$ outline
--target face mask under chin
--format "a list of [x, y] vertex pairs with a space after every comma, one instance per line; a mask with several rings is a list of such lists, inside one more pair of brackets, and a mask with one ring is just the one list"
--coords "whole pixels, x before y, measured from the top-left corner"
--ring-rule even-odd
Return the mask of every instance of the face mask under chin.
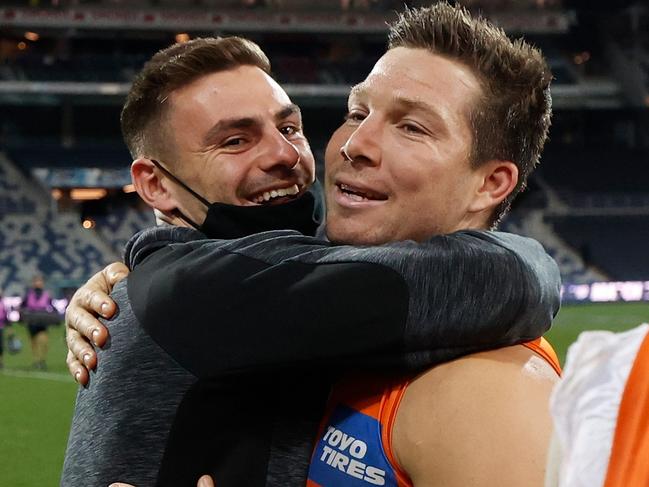
[[182, 187], [207, 208], [207, 213], [204, 222], [200, 225], [184, 214], [179, 210], [175, 210], [179, 217], [210, 238], [221, 239], [231, 239], [271, 230], [295, 230], [306, 235], [314, 235], [323, 218], [324, 210], [321, 186], [316, 182], [302, 195], [294, 200], [278, 205], [267, 205], [239, 206], [216, 202], [210, 202], [196, 192], [154, 159], [150, 159], [152, 163], [170, 178]]
[[243, 237], [251, 234], [274, 230], [295, 230], [305, 235], [314, 235], [321, 221], [322, 216], [318, 208], [317, 198], [311, 189], [298, 198], [283, 204], [273, 205], [240, 206], [221, 203], [211, 203], [208, 207], [207, 215], [204, 222], [197, 228], [209, 238], [219, 238], [226, 239]]

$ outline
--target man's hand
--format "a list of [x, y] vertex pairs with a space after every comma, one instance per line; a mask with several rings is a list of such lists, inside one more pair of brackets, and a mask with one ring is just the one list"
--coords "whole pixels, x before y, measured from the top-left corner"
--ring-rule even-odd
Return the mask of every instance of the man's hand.
[[199, 480], [197, 484], [197, 487], [215, 487], [214, 481], [213, 480], [210, 476], [206, 475], [203, 475]]
[[[198, 480], [197, 487], [214, 487], [214, 483], [211, 477], [207, 475], [204, 475]], [[131, 484], [119, 483], [114, 483], [109, 485], [109, 487], [136, 487], [132, 485]]]
[[96, 354], [91, 344], [101, 347], [105, 344], [108, 337], [108, 330], [98, 321], [97, 316], [108, 318], [112, 317], [116, 310], [116, 305], [108, 296], [115, 284], [126, 277], [130, 271], [123, 263], [114, 263], [109, 265], [95, 275], [74, 294], [66, 311], [66, 340], [68, 348], [68, 352], [66, 361], [69, 371], [78, 383], [85, 386], [89, 379], [89, 370], [95, 368], [97, 364]]

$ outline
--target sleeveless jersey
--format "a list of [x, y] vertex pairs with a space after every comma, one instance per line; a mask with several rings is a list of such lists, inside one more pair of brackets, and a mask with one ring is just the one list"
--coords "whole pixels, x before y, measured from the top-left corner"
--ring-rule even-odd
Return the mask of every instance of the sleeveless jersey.
[[48, 292], [43, 289], [39, 295], [34, 289], [29, 289], [24, 306], [27, 310], [34, 311], [51, 311], [51, 301], [50, 296]]
[[[358, 373], [349, 375], [335, 386], [327, 405], [310, 465], [307, 487], [368, 487], [374, 485], [392, 487], [412, 487], [411, 481], [395, 460], [392, 450], [392, 432], [399, 405], [413, 376], [409, 375], [378, 376]], [[561, 370], [557, 356], [549, 343], [541, 338], [534, 341], [522, 344], [546, 360], [559, 375]]]

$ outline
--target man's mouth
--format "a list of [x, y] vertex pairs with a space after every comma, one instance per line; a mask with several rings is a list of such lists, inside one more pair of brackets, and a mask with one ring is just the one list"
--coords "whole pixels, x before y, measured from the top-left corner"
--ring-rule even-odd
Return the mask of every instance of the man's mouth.
[[338, 183], [336, 185], [341, 193], [347, 198], [353, 201], [359, 202], [376, 201], [384, 201], [388, 199], [388, 196], [384, 194], [365, 188], [356, 187], [348, 184]]
[[297, 184], [287, 187], [268, 190], [256, 194], [248, 198], [254, 203], [262, 205], [267, 205], [282, 204], [297, 198], [300, 193], [300, 189]]

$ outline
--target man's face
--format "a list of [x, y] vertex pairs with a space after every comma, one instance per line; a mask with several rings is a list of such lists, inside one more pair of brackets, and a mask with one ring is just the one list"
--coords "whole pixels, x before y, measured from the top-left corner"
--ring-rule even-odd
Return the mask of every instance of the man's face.
[[377, 63], [365, 81], [353, 88], [349, 98], [347, 119], [331, 138], [325, 154], [326, 165], [327, 235], [333, 241], [360, 244], [374, 244], [407, 239], [422, 240], [431, 236], [477, 225], [469, 210], [480, 176], [470, 165], [472, 134], [469, 122], [469, 111], [481, 92], [479, 82], [470, 69], [461, 64], [423, 50], [400, 47], [388, 51]]
[[[192, 189], [209, 201], [240, 205], [278, 204], [302, 194], [315, 179], [315, 163], [308, 142], [303, 133], [300, 111], [280, 86], [259, 68], [251, 66], [241, 66], [235, 69], [206, 75], [172, 93], [169, 98], [170, 107], [165, 121], [168, 133], [172, 135], [176, 157], [174, 161], [164, 161], [169, 169]], [[207, 209], [180, 186], [173, 184], [173, 192], [183, 211], [196, 222], [203, 222]]]

